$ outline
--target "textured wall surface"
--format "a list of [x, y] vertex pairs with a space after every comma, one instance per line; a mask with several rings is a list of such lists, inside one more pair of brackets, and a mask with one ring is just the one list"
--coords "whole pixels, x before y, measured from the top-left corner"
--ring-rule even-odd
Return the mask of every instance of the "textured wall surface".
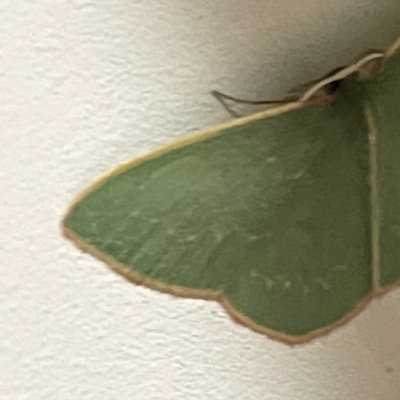
[[2, 0], [0, 8], [0, 400], [122, 399], [271, 400], [400, 399], [400, 292], [396, 290], [374, 304], [343, 328], [310, 344], [292, 349], [233, 323], [218, 304], [197, 300], [177, 299], [130, 284], [101, 263], [80, 252], [60, 235], [59, 223], [71, 200], [87, 185], [114, 166], [171, 140], [230, 118], [225, 111], [208, 93], [212, 88], [251, 99], [281, 97], [292, 87], [322, 75], [338, 65], [350, 63], [367, 49], [387, 47], [400, 33], [400, 5], [398, 0], [303, 0], [193, 0], [189, 1], [87, 0]]

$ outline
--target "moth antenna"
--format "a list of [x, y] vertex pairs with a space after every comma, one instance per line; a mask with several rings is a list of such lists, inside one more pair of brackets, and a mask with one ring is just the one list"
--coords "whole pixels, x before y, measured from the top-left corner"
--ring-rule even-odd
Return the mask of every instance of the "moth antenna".
[[286, 104], [291, 101], [285, 100], [250, 100], [237, 98], [223, 93], [215, 90], [211, 91], [211, 93], [223, 106], [235, 119], [241, 116], [233, 110], [226, 102], [226, 100], [232, 101], [236, 103], [255, 105], [269, 105]]

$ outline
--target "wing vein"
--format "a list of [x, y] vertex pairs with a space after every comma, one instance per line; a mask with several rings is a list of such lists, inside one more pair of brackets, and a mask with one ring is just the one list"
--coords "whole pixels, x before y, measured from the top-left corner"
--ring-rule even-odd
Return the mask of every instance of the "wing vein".
[[371, 231], [372, 253], [372, 287], [374, 292], [378, 292], [382, 289], [380, 281], [381, 261], [381, 250], [380, 246], [381, 226], [381, 208], [379, 190], [378, 158], [378, 144], [377, 140], [378, 132], [376, 125], [374, 116], [370, 107], [367, 105], [365, 112], [368, 126], [369, 136], [369, 161], [370, 175], [371, 197]]

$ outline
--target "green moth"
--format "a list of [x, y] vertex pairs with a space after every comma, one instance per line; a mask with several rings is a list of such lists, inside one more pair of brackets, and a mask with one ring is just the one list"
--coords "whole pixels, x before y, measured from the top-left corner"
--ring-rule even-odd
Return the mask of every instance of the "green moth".
[[[63, 222], [64, 235], [85, 251], [102, 260], [131, 281], [174, 295], [217, 300], [235, 320], [274, 339], [290, 344], [303, 343], [328, 332], [351, 319], [373, 298], [398, 285], [400, 273], [400, 39], [384, 53], [373, 53], [315, 83], [297, 100], [225, 124], [171, 144], [115, 169], [88, 188], [73, 204]], [[326, 89], [337, 83], [341, 86], [333, 92]]]

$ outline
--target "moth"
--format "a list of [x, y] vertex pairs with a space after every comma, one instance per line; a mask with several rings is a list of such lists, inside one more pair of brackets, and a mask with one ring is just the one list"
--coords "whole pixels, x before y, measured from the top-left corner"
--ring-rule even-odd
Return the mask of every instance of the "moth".
[[201, 298], [218, 301], [236, 321], [271, 338], [291, 345], [306, 342], [325, 334], [349, 321], [373, 299], [398, 286], [400, 273], [400, 38], [387, 51], [370, 53], [354, 64], [337, 70], [308, 87], [301, 96], [252, 115], [237, 119], [170, 144], [118, 167], [90, 186], [74, 201], [62, 223], [63, 234], [80, 248], [96, 257], [133, 282], [177, 296]]

